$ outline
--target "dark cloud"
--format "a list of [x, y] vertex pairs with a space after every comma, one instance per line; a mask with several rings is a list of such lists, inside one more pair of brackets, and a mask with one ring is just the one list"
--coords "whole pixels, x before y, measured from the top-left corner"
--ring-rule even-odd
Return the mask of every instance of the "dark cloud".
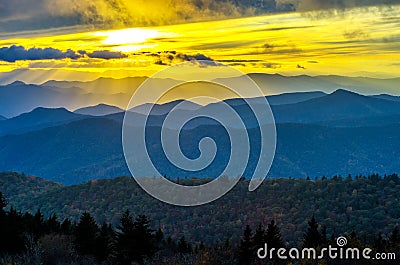
[[[281, 1], [286, 1], [295, 2], [296, 11], [302, 12], [303, 16], [313, 20], [316, 20], [333, 17], [343, 17], [351, 16], [351, 12], [347, 12], [348, 9], [356, 7], [362, 8], [365, 13], [375, 13], [376, 15], [389, 16], [393, 15], [393, 6], [400, 5], [400, 0], [278, 0]], [[378, 7], [375, 9], [368, 8], [372, 6]]]
[[282, 44], [266, 43], [261, 46], [262, 50], [258, 53], [269, 54], [291, 54], [298, 53], [302, 52], [302, 50], [292, 43]]
[[[193, 21], [199, 21], [237, 17], [280, 12], [305, 11], [344, 9], [356, 6], [389, 5], [400, 4], [400, 0], [145, 0], [90, 0], [86, 1], [72, 0], [0, 0], [0, 32], [9, 32], [77, 26], [90, 25], [98, 29], [103, 28], [113, 28], [171, 24]], [[277, 28], [269, 30], [284, 30], [284, 28]]]
[[246, 67], [246, 64], [244, 63], [231, 63], [230, 66], [235, 66]]
[[175, 56], [176, 59], [183, 61], [201, 61], [199, 60], [208, 61], [212, 61], [214, 60], [207, 56], [206, 56], [203, 54], [198, 54], [192, 55], [182, 54], [180, 53]]
[[281, 64], [275, 63], [265, 62], [267, 63], [263, 63], [262, 65], [265, 69], [266, 68], [272, 69], [281, 68]]
[[218, 64], [211, 58], [203, 54], [198, 53], [198, 54], [191, 55], [189, 54], [179, 53], [175, 51], [162, 51], [164, 52], [148, 53], [144, 55], [150, 56], [155, 58], [155, 59], [154, 63], [158, 65], [170, 65], [178, 63], [187, 62], [193, 62], [203, 66], [207, 66], [216, 65]]
[[[251, 30], [250, 31], [251, 32], [260, 32], [275, 31], [279, 31], [294, 30], [305, 29], [309, 28], [313, 28], [316, 26], [299, 26], [281, 27], [272, 27], [268, 26], [270, 27], [260, 28], [259, 28]], [[249, 31], [243, 31], [245, 33], [249, 32]]]
[[112, 51], [103, 50], [101, 51], [95, 51], [87, 54], [87, 56], [91, 58], [106, 59], [119, 59], [126, 58], [127, 56], [127, 55], [120, 52], [116, 52]]
[[161, 60], [156, 60], [154, 63], [158, 65], [169, 65]]
[[224, 60], [218, 60], [218, 63], [225, 63], [230, 65], [231, 66], [239, 66], [244, 67], [248, 66], [260, 68], [267, 68], [272, 69], [281, 68], [281, 64], [273, 62], [266, 62], [262, 60], [256, 59], [228, 59]]
[[63, 59], [68, 58], [73, 59], [77, 59], [82, 56], [71, 50], [63, 51], [57, 49], [51, 48], [34, 48], [26, 49], [22, 46], [18, 46], [12, 45], [14, 46], [0, 48], [0, 60], [10, 62], [14, 62], [20, 60], [35, 60], [58, 59]]
[[367, 38], [368, 36], [369, 35], [362, 30], [360, 29], [357, 30], [351, 31], [345, 31], [343, 34], [344, 38], [349, 39], [354, 39]]
[[386, 43], [399, 43], [400, 41], [400, 35], [390, 35], [388, 36], [387, 36], [383, 38], [382, 38], [381, 42]]
[[290, 30], [301, 29], [312, 28], [315, 26], [298, 26], [294, 27], [278, 27], [265, 29], [265, 30], [270, 31], [285, 31]]
[[267, 50], [273, 49], [277, 46], [274, 45], [269, 43], [265, 43], [265, 45], [264, 43], [262, 47], [265, 49], [269, 49]]
[[22, 46], [14, 46], [0, 48], [0, 61], [13, 62], [21, 60], [28, 60], [32, 61], [39, 60], [53, 60], [68, 59], [91, 58], [102, 59], [106, 60], [111, 59], [120, 59], [125, 58], [128, 56], [120, 52], [117, 52], [105, 50], [100, 51], [88, 52], [84, 50], [74, 51], [69, 49], [66, 51], [62, 51], [58, 49], [52, 48], [33, 48], [27, 49]]
[[286, 2], [292, 3], [295, 7], [297, 11], [313, 11], [320, 10], [339, 9], [344, 9], [356, 7], [370, 6], [387, 5], [396, 5], [400, 4], [400, 0], [278, 0], [278, 2]]
[[97, 28], [112, 28], [130, 26], [146, 26], [153, 25], [174, 24], [189, 21], [196, 21], [253, 15], [257, 13], [259, 9], [272, 11], [275, 7], [275, 0], [262, 0], [266, 4], [262, 7], [253, 3], [261, 3], [261, 1], [233, 0], [155, 0], [91, 0], [87, 1], [67, 0], [0, 0], [0, 31], [7, 32], [54, 28], [79, 25], [93, 25]]

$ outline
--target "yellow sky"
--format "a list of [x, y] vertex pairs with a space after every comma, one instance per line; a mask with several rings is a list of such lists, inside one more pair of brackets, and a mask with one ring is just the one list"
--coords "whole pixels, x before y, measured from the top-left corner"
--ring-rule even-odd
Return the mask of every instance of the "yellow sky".
[[[288, 75], [336, 75], [382, 77], [400, 77], [400, 9], [398, 5], [388, 12], [382, 13], [376, 7], [350, 10], [338, 13], [333, 12], [325, 16], [319, 16], [314, 13], [294, 13], [195, 23], [167, 26], [62, 34], [43, 36], [16, 37], [0, 40], [0, 48], [14, 45], [23, 46], [27, 49], [32, 48], [45, 48], [49, 47], [63, 51], [70, 49], [76, 52], [83, 51], [78, 59], [34, 60], [10, 62], [0, 61], [0, 72], [7, 72], [17, 69], [28, 69], [33, 73], [40, 74], [40, 78], [34, 79], [40, 82], [50, 79], [84, 80], [83, 73], [88, 73], [88, 79], [101, 76], [116, 77], [149, 75], [164, 68], [168, 65], [188, 60], [208, 58], [234, 66], [247, 73], [259, 72], [268, 73], [278, 73]], [[115, 59], [91, 58], [87, 55], [95, 51], [121, 52], [122, 58]]]

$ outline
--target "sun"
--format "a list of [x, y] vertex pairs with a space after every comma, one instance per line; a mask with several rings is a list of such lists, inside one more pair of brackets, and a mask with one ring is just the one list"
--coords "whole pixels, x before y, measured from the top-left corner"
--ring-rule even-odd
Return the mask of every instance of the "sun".
[[107, 31], [95, 32], [94, 35], [100, 37], [104, 37], [104, 39], [100, 42], [104, 45], [113, 46], [112, 49], [125, 52], [130, 52], [154, 46], [154, 44], [145, 43], [149, 40], [159, 37], [164, 34], [155, 29], [133, 28], [129, 28], [127, 29], [113, 30]]

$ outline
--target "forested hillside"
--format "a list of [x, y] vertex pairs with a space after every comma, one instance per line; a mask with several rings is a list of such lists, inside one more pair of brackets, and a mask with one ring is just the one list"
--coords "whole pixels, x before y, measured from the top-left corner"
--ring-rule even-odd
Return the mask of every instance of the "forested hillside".
[[[289, 244], [297, 245], [307, 224], [307, 219], [314, 215], [321, 223], [327, 226], [328, 234], [340, 235], [342, 233], [355, 230], [364, 238], [371, 240], [379, 233], [387, 235], [400, 220], [400, 178], [396, 175], [382, 177], [375, 175], [367, 177], [343, 177], [324, 178], [313, 181], [304, 179], [267, 179], [261, 187], [253, 192], [248, 192], [248, 180], [243, 180], [227, 195], [213, 203], [198, 207], [188, 208], [167, 205], [149, 196], [130, 177], [93, 181], [79, 185], [65, 187], [56, 184], [17, 175], [10, 173], [3, 173], [0, 177], [0, 190], [10, 201], [10, 205], [17, 209], [34, 213], [40, 208], [45, 217], [55, 214], [62, 219], [67, 217], [77, 221], [84, 211], [90, 212], [99, 223], [107, 222], [117, 224], [122, 212], [128, 209], [135, 215], [144, 214], [152, 220], [157, 220], [153, 225], [163, 227], [166, 233], [177, 237], [182, 235], [194, 242], [214, 243], [223, 241], [228, 237], [239, 238], [246, 223], [255, 226], [260, 223], [265, 224], [274, 219], [281, 228], [282, 234]], [[180, 183], [193, 184], [203, 180], [182, 179]]]

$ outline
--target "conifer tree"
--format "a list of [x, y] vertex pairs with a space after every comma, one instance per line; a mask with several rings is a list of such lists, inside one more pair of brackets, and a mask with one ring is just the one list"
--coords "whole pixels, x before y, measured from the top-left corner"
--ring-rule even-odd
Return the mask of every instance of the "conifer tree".
[[0, 215], [5, 214], [5, 210], [4, 209], [7, 205], [8, 204], [5, 198], [4, 198], [2, 193], [0, 191]]
[[264, 246], [265, 240], [265, 230], [261, 223], [257, 227], [255, 232], [253, 236], [253, 242], [254, 246], [256, 249], [261, 247]]
[[308, 226], [306, 234], [304, 236], [303, 246], [307, 248], [317, 248], [321, 243], [321, 236], [318, 230], [319, 225], [316, 220], [314, 216], [313, 216], [311, 220], [308, 223], [309, 226]]
[[119, 231], [118, 230], [117, 237], [117, 249], [116, 249], [118, 257], [120, 263], [127, 264], [134, 262], [142, 263], [147, 258], [151, 258], [154, 254], [156, 250], [156, 245], [154, 231], [150, 228], [149, 221], [146, 216], [143, 215], [139, 216], [134, 222], [129, 210], [127, 210], [120, 219], [121, 225], [117, 227]]
[[113, 251], [112, 247], [114, 235], [114, 232], [111, 226], [105, 223], [104, 222], [100, 229], [99, 234], [96, 240], [95, 257], [96, 255], [97, 260], [101, 262], [107, 260], [107, 258], [111, 255]]
[[7, 202], [3, 196], [3, 195], [0, 191], [0, 236], [0, 254], [4, 252], [5, 252], [7, 243], [6, 240], [5, 235], [7, 227], [7, 223], [6, 214], [4, 209], [7, 205]]
[[71, 222], [67, 217], [62, 223], [60, 227], [61, 232], [66, 235], [69, 235], [73, 234], [74, 230], [73, 232], [73, 226]]
[[265, 235], [265, 243], [267, 243], [269, 248], [276, 248], [276, 249], [280, 248], [284, 246], [279, 228], [275, 223], [275, 221], [273, 220], [268, 224], [267, 229]]
[[389, 237], [389, 243], [393, 246], [397, 246], [395, 245], [400, 244], [400, 237], [399, 230], [398, 226], [395, 226], [392, 232]]
[[86, 212], [82, 214], [79, 222], [76, 227], [75, 232], [75, 245], [78, 252], [82, 255], [94, 255], [96, 247], [96, 240], [98, 235], [99, 229], [93, 217], [88, 213]]
[[244, 231], [244, 233], [239, 245], [238, 254], [239, 255], [238, 260], [240, 265], [244, 265], [251, 264], [252, 260], [255, 258], [255, 254], [253, 252], [252, 231], [249, 225], [247, 225]]

